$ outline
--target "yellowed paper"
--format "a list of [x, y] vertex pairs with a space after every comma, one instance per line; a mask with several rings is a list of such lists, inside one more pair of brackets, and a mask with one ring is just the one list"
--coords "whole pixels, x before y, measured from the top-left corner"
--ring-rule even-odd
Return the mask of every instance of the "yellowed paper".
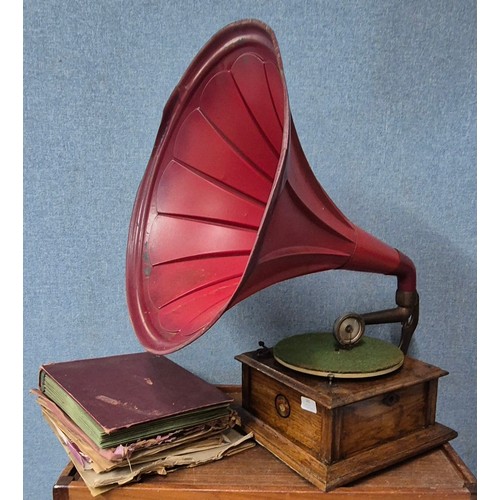
[[[230, 429], [221, 434], [221, 439], [209, 438], [193, 444], [175, 448], [174, 450], [168, 450], [149, 461], [142, 463], [114, 469], [107, 472], [97, 473], [92, 470], [85, 470], [79, 462], [73, 460], [71, 453], [66, 443], [60, 439], [61, 443], [69, 457], [73, 462], [77, 470], [94, 497], [111, 489], [137, 480], [144, 474], [153, 473], [164, 475], [174, 471], [180, 467], [192, 467], [220, 459], [227, 455], [243, 451], [254, 445], [251, 433], [244, 435], [234, 429]], [[60, 433], [56, 431], [56, 435], [60, 436]]]

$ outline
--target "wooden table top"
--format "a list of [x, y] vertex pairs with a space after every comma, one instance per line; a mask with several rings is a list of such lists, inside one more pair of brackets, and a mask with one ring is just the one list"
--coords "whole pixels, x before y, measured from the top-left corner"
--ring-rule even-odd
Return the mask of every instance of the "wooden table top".
[[[309, 483], [259, 445], [236, 455], [215, 462], [192, 468], [179, 470], [165, 476], [156, 475], [144, 477], [140, 482], [115, 489], [100, 496], [103, 500], [132, 499], [141, 500], [174, 498], [180, 500], [205, 499], [209, 500], [300, 499], [314, 500], [332, 498], [337, 500], [358, 498], [366, 500], [388, 498], [405, 500], [413, 498], [424, 499], [456, 499], [475, 498], [476, 480], [448, 442], [439, 448], [343, 487], [324, 493]], [[93, 497], [70, 463], [63, 471], [53, 489], [53, 500], [89, 500]]]

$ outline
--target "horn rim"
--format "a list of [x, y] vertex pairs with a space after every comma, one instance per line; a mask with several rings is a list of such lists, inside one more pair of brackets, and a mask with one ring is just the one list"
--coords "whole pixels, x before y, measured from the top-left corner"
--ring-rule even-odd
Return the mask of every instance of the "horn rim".
[[193, 342], [209, 329], [233, 304], [236, 296], [252, 264], [252, 253], [250, 254], [238, 285], [225, 305], [206, 325], [181, 342], [172, 342], [164, 339], [165, 332], [160, 332], [150, 319], [150, 311], [145, 302], [141, 285], [144, 272], [144, 263], [147, 258], [147, 251], [144, 247], [151, 200], [161, 162], [162, 153], [176, 129], [185, 103], [214, 67], [225, 57], [245, 43], [262, 44], [273, 53], [281, 79], [283, 90], [283, 131], [280, 154], [271, 188], [271, 192], [262, 216], [262, 221], [256, 235], [255, 242], [259, 241], [259, 237], [264, 230], [276, 196], [277, 187], [283, 178], [284, 171], [283, 166], [290, 138], [290, 114], [288, 96], [282, 60], [276, 36], [271, 28], [261, 21], [254, 19], [246, 19], [229, 24], [218, 32], [205, 44], [192, 61], [171, 94], [164, 108], [162, 118], [150, 158], [136, 195], [130, 221], [126, 255], [126, 295], [130, 318], [136, 334], [140, 342], [148, 351], [158, 354], [167, 354], [178, 350]]

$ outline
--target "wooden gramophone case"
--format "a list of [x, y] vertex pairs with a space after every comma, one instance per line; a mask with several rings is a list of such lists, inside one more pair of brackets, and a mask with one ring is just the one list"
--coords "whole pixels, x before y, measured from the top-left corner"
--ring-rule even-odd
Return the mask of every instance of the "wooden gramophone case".
[[354, 380], [326, 379], [293, 371], [276, 362], [271, 353], [258, 350], [239, 355], [235, 358], [242, 363], [242, 416], [244, 427], [253, 432], [256, 440], [298, 473], [322, 490], [327, 491], [435, 447], [456, 437], [456, 432], [435, 421], [438, 381], [440, 377], [447, 375], [446, 371], [406, 356], [403, 366], [395, 373], [370, 379]]

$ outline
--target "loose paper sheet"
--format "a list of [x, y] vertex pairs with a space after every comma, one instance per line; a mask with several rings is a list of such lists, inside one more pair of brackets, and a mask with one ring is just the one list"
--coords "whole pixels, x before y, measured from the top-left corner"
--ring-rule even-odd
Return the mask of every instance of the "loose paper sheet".
[[189, 445], [178, 447], [172, 450], [168, 450], [155, 456], [154, 459], [137, 464], [113, 469], [107, 472], [97, 473], [92, 470], [86, 470], [78, 461], [74, 460], [70, 449], [61, 437], [60, 442], [93, 496], [97, 496], [116, 487], [137, 480], [144, 474], [153, 473], [164, 475], [174, 471], [180, 467], [192, 467], [221, 459], [226, 456], [245, 450], [253, 446], [252, 434], [242, 434], [233, 428], [226, 431], [219, 436], [211, 437]]

